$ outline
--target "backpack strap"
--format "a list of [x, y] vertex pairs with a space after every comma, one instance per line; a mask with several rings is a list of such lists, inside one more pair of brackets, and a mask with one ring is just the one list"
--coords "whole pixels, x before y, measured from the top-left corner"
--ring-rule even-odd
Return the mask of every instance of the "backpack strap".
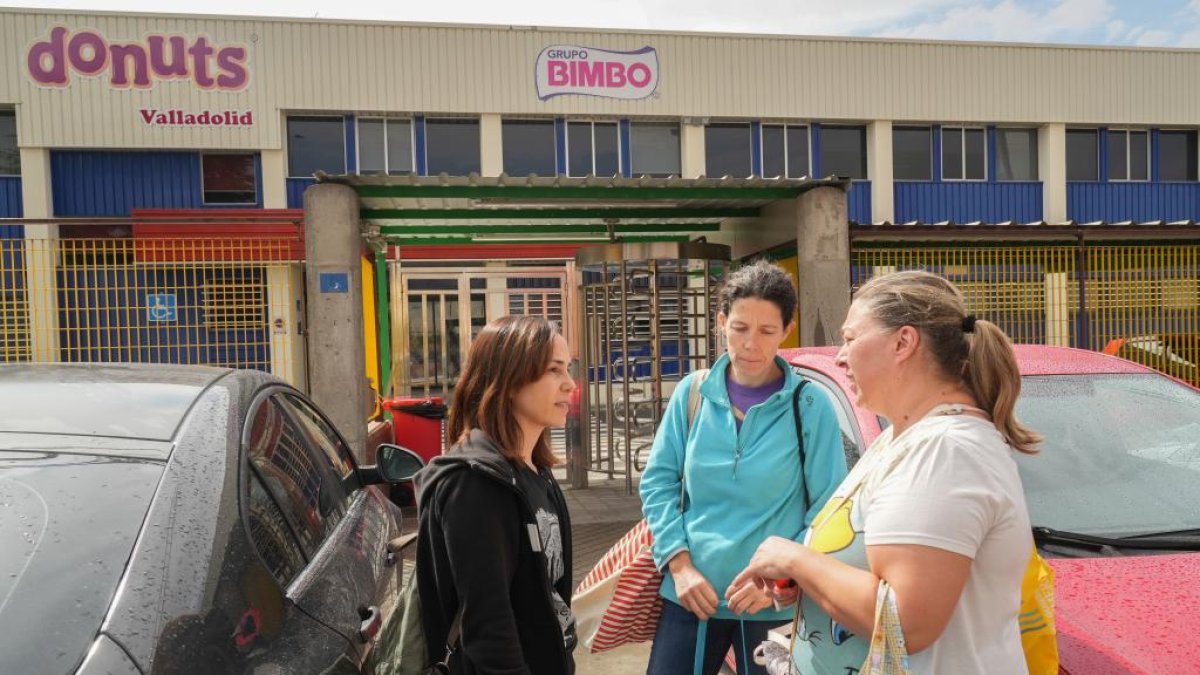
[[696, 415], [703, 401], [699, 391], [701, 386], [706, 380], [710, 372], [710, 369], [701, 369], [695, 372], [689, 391], [687, 410], [687, 431], [689, 436]]
[[449, 663], [452, 655], [458, 650], [462, 630], [463, 614], [463, 608], [460, 606], [456, 613], [447, 635], [445, 656], [442, 661], [434, 665], [432, 672], [436, 675], [449, 675], [450, 671]]
[[[797, 439], [800, 464], [801, 480], [804, 483], [804, 469], [806, 457], [801, 414], [800, 411], [800, 400], [801, 392], [807, 384], [808, 380], [802, 377], [793, 394], [793, 401], [792, 410]], [[805, 484], [806, 509], [811, 509], [811, 496]]]
[[[687, 429], [684, 441], [684, 449], [686, 458], [687, 439], [689, 438], [695, 417], [704, 401], [700, 393], [700, 388], [710, 373], [710, 369], [698, 369], [695, 374], [690, 384], [687, 405]], [[685, 509], [686, 494], [686, 484], [681, 466], [679, 513], [683, 513]]]

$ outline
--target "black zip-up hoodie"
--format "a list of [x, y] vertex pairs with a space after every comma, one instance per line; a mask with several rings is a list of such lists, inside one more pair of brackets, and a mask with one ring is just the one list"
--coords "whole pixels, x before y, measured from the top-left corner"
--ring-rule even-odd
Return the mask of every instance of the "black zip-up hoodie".
[[[573, 670], [551, 598], [545, 556], [530, 543], [537, 526], [533, 510], [517, 482], [517, 467], [502, 455], [492, 440], [480, 430], [472, 430], [467, 439], [430, 463], [414, 478], [419, 496], [419, 530], [416, 569], [423, 624], [432, 662], [437, 662], [445, 656], [446, 638], [461, 601], [463, 609], [462, 635], [459, 648], [450, 660], [452, 673], [466, 675], [569, 675]], [[568, 605], [571, 598], [572, 556], [571, 528], [565, 500], [555, 481], [551, 492], [559, 513], [565, 572], [555, 589]]]

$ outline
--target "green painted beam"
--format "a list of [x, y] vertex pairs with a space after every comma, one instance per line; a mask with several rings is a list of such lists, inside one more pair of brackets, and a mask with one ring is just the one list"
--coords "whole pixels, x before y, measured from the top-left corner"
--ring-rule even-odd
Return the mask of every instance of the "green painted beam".
[[507, 198], [523, 200], [532, 199], [593, 199], [597, 201], [624, 200], [711, 200], [716, 199], [739, 200], [787, 199], [797, 197], [810, 188], [804, 187], [613, 187], [607, 185], [554, 187], [541, 186], [394, 185], [359, 185], [353, 187], [361, 198]]
[[[390, 390], [392, 363], [392, 354], [390, 328], [390, 307], [387, 262], [386, 252], [378, 250], [375, 254], [374, 266], [376, 286], [376, 300], [377, 304], [376, 313], [378, 328], [380, 367], [380, 381], [377, 385], [377, 390], [381, 396], [389, 397], [393, 394]], [[385, 411], [385, 415], [391, 414]]]
[[[532, 225], [490, 225], [380, 225], [380, 232], [386, 235], [401, 235], [510, 234], [543, 234], [549, 236], [557, 234], [604, 234], [608, 232], [605, 224], [554, 224]], [[633, 224], [616, 224], [613, 229], [615, 233], [666, 233], [715, 232], [720, 230], [720, 223], [676, 223], [664, 224], [637, 223]]]
[[360, 216], [367, 220], [409, 220], [546, 219], [614, 219], [710, 218], [758, 217], [760, 208], [731, 207], [677, 208], [615, 207], [611, 208], [530, 208], [496, 209], [487, 208], [469, 209], [361, 209]]
[[576, 239], [566, 238], [544, 239], [509, 239], [501, 241], [486, 239], [453, 238], [449, 239], [429, 238], [413, 238], [389, 236], [385, 239], [389, 245], [405, 245], [409, 246], [430, 245], [476, 245], [499, 244], [507, 245], [520, 244], [545, 245], [550, 244], [598, 244], [628, 242], [686, 242], [691, 238], [687, 235], [665, 235], [663, 236], [625, 236], [619, 237], [617, 242], [606, 242], [593, 239]]

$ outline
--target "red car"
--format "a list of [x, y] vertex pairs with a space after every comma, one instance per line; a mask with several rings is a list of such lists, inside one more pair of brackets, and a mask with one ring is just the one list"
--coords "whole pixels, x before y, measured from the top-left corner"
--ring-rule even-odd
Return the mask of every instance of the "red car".
[[[1200, 390], [1146, 367], [1105, 354], [1066, 348], [1018, 345], [1015, 349], [1024, 382], [1016, 413], [1022, 421], [1046, 436], [1041, 454], [1016, 456], [1039, 549], [1056, 571], [1057, 626], [1062, 672], [1077, 675], [1102, 675], [1112, 673], [1200, 673], [1200, 399]], [[853, 463], [888, 423], [856, 405], [845, 372], [834, 364], [835, 348], [782, 349], [780, 355], [814, 383], [826, 389], [837, 405], [848, 461]]]

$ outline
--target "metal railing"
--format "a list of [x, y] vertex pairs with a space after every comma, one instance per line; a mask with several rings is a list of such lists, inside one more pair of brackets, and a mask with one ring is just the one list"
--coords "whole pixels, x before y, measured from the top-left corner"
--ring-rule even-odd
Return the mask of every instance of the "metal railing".
[[852, 257], [851, 281], [855, 289], [880, 272], [920, 268], [946, 276], [961, 289], [970, 311], [1001, 326], [1015, 342], [1078, 347], [1111, 353], [1134, 360], [1198, 385], [1197, 369], [1200, 355], [1200, 313], [1196, 310], [1200, 293], [1200, 245], [1193, 243], [1157, 242], [1121, 242], [1048, 244], [976, 243], [951, 244], [856, 244]]
[[0, 239], [0, 362], [124, 362], [202, 364], [266, 370], [296, 382], [303, 374], [303, 351], [297, 343], [303, 330], [303, 267], [298, 261], [297, 236], [229, 236], [84, 238], [64, 237]]

